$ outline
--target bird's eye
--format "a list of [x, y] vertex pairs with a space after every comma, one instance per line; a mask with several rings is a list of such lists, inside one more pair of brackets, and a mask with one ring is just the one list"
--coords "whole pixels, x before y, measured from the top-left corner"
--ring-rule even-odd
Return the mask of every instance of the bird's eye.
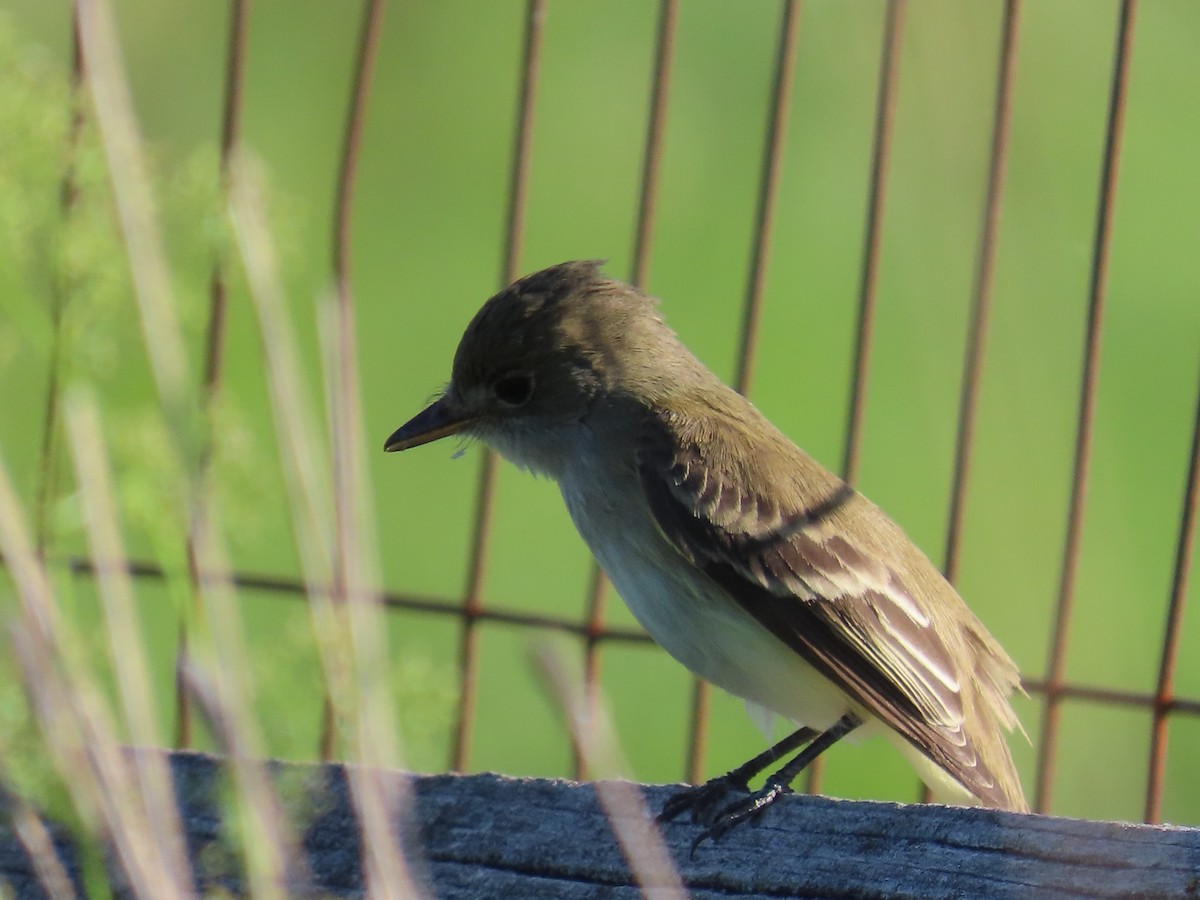
[[493, 388], [495, 396], [504, 404], [511, 407], [518, 407], [524, 405], [532, 396], [534, 384], [532, 376], [527, 374], [517, 374], [503, 377], [496, 382]]

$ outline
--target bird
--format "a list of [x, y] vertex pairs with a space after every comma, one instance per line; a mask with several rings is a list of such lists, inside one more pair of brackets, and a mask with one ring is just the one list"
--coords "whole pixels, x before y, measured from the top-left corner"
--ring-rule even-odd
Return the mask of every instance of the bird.
[[[687, 812], [703, 827], [691, 848], [763, 813], [817, 756], [845, 736], [886, 735], [941, 801], [1023, 812], [1027, 806], [1005, 735], [1020, 725], [1009, 699], [1020, 686], [1018, 667], [932, 562], [881, 509], [787, 438], [747, 398], [725, 384], [688, 350], [664, 320], [655, 297], [604, 274], [601, 261], [576, 259], [526, 275], [487, 300], [468, 325], [454, 354], [450, 380], [436, 400], [386, 438], [385, 451], [403, 451], [453, 434], [479, 440], [519, 467], [556, 480], [576, 529], [634, 616], [659, 646], [694, 673], [743, 700], [757, 721], [776, 714], [798, 726], [788, 736], [729, 773], [672, 795], [658, 816], [665, 823]], [[752, 792], [750, 780], [794, 751], [794, 755]]]

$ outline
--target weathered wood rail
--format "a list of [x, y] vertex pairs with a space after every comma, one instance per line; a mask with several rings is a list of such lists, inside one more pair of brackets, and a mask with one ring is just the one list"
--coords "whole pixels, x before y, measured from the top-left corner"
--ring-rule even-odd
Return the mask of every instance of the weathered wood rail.
[[[756, 826], [736, 829], [716, 844], [706, 843], [690, 858], [688, 850], [697, 828], [686, 821], [668, 825], [662, 833], [681, 877], [692, 897], [960, 898], [965, 897], [1200, 897], [1200, 829], [1101, 822], [946, 807], [841, 801], [818, 797], [786, 797]], [[592, 784], [486, 775], [414, 777], [419, 874], [437, 897], [632, 898], [640, 893]], [[361, 896], [364, 889], [358, 832], [342, 766], [272, 764], [303, 845], [306, 874], [286, 890], [292, 896]], [[203, 754], [171, 753], [170, 759], [198, 885], [242, 892], [217, 799], [221, 762]], [[0, 896], [45, 897], [0, 806]], [[58, 850], [70, 875], [78, 878], [78, 863], [69, 837], [56, 833]], [[671, 787], [642, 786], [647, 803], [657, 809]]]

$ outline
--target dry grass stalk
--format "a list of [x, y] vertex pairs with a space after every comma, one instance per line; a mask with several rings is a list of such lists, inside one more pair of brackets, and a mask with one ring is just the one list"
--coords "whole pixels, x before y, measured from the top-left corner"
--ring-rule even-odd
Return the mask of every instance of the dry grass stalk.
[[[383, 691], [386, 651], [382, 641], [385, 631], [375, 577], [368, 575], [365, 530], [366, 508], [359, 476], [362, 446], [357, 397], [357, 379], [352, 362], [339, 355], [345, 346], [342, 321], [337, 319], [333, 337], [331, 404], [335, 412], [333, 438], [345, 488], [334, 492], [332, 517], [328, 489], [330, 468], [305, 393], [295, 338], [289, 322], [258, 181], [252, 166], [242, 157], [233, 166], [231, 202], [235, 230], [259, 321], [281, 462], [287, 485], [295, 541], [303, 567], [315, 635], [337, 722], [341, 723], [350, 763], [347, 772], [363, 833], [368, 892], [374, 896], [415, 896], [418, 891], [393, 824], [404, 798], [394, 795], [372, 771], [398, 761], [393, 719]], [[341, 525], [332, 535], [328, 525], [335, 520]]]
[[0, 549], [17, 586], [21, 615], [12, 628], [13, 645], [33, 711], [44, 736], [46, 749], [83, 820], [96, 826], [110, 842], [133, 889], [142, 897], [191, 897], [188, 870], [179, 868], [153, 832], [147, 810], [148, 802], [121, 746], [92, 674], [83, 659], [81, 638], [59, 611], [48, 574], [36, 554], [6, 469], [0, 464]]
[[684, 898], [688, 895], [661, 834], [636, 785], [628, 777], [629, 768], [620, 749], [606, 704], [600, 694], [589, 699], [578, 679], [571, 674], [561, 658], [547, 645], [535, 650], [535, 663], [563, 712], [573, 740], [587, 770], [596, 777], [595, 790], [623, 853], [644, 895], [657, 898]]

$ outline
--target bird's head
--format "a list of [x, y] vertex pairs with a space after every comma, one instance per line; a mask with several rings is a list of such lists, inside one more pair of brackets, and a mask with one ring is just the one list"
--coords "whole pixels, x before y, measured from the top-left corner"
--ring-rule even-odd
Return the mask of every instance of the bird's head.
[[648, 391], [654, 381], [669, 381], [669, 372], [654, 349], [665, 340], [677, 343], [657, 312], [655, 301], [631, 286], [604, 277], [597, 261], [567, 262], [524, 277], [487, 301], [469, 324], [455, 353], [451, 379], [440, 398], [388, 437], [384, 450], [405, 450], [455, 433], [479, 438], [519, 465], [541, 471], [554, 470], [546, 455], [561, 455], [598, 400]]

